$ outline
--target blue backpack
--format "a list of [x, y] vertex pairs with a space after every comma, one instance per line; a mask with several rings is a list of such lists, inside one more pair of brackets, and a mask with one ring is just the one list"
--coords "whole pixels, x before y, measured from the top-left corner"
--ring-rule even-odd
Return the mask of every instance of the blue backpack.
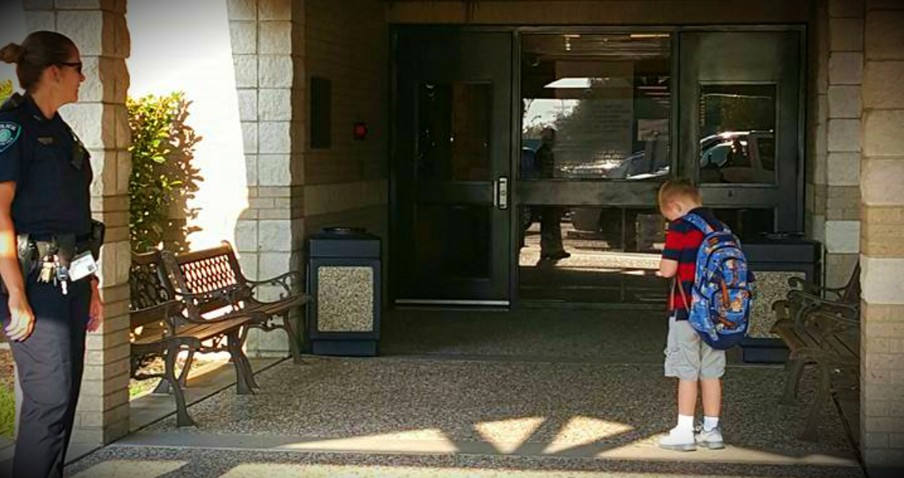
[[[688, 214], [682, 218], [704, 233], [704, 237], [697, 253], [694, 285], [691, 293], [692, 301], [690, 305], [686, 304], [689, 324], [698, 332], [703, 340], [714, 349], [722, 350], [730, 348], [739, 343], [747, 334], [749, 319], [753, 298], [753, 274], [749, 271], [747, 260], [738, 239], [724, 223], [719, 230], [714, 229], [705, 219], [695, 214]], [[682, 289], [681, 294], [686, 303], [686, 296]], [[675, 280], [681, 288], [681, 281]]]

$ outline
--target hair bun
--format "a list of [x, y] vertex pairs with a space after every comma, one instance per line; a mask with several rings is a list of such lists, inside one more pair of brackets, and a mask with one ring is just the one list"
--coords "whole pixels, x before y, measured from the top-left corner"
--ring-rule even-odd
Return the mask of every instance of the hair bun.
[[0, 61], [7, 63], [20, 63], [25, 54], [25, 48], [18, 44], [14, 43], [10, 43], [1, 49], [0, 50]]

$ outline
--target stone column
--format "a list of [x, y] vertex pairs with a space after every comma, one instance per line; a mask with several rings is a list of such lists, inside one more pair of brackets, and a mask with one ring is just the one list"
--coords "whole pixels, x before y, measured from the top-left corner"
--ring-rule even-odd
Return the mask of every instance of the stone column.
[[129, 81], [125, 60], [129, 55], [130, 43], [126, 20], [126, 0], [26, 0], [24, 4], [28, 30], [55, 30], [70, 37], [80, 49], [86, 80], [81, 89], [79, 103], [64, 108], [61, 113], [89, 149], [95, 177], [91, 190], [93, 216], [107, 224], [106, 241], [102, 251], [100, 272], [103, 298], [106, 304], [104, 324], [100, 330], [88, 335], [85, 371], [72, 444], [98, 445], [108, 443], [125, 435], [129, 429], [129, 291], [128, 282], [130, 259], [128, 224], [128, 185], [131, 161], [129, 153], [130, 133], [125, 103]]
[[[301, 270], [301, 255], [303, 226], [300, 188], [303, 180], [302, 153], [304, 147], [303, 110], [304, 77], [303, 70], [304, 2], [287, 0], [227, 0], [246, 160], [249, 207], [242, 214], [237, 224], [236, 241], [242, 267], [249, 277], [266, 278], [284, 273], [291, 269]], [[247, 347], [251, 355], [284, 355], [288, 349], [285, 335], [280, 332], [262, 334], [255, 330], [249, 336]]]
[[860, 211], [858, 205], [860, 201], [860, 85], [863, 74], [863, 0], [831, 0], [828, 6], [827, 52], [828, 56], [825, 90], [819, 92], [819, 114], [824, 115], [826, 140], [817, 142], [817, 203], [824, 208], [825, 228], [825, 255], [826, 283], [831, 286], [840, 286], [848, 280], [860, 249]]
[[808, 89], [811, 93], [807, 98], [808, 112], [807, 141], [805, 171], [806, 178], [805, 195], [805, 208], [806, 212], [805, 231], [807, 236], [819, 241], [825, 246], [826, 199], [827, 193], [827, 136], [826, 132], [828, 119], [827, 107], [829, 44], [829, 17], [827, 0], [815, 3], [808, 39], [809, 49], [808, 54], [810, 59]]
[[863, 273], [861, 352], [861, 447], [870, 477], [900, 476], [904, 467], [904, 279], [900, 273], [904, 268], [904, 199], [904, 91], [901, 86], [904, 67], [904, 3], [892, 0], [866, 0], [865, 29], [865, 59], [863, 80], [862, 141], [861, 173], [862, 219], [861, 237]]

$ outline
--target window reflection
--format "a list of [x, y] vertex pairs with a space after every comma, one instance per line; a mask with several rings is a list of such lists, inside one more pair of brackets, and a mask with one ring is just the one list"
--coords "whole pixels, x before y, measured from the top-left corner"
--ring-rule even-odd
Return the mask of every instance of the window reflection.
[[741, 241], [749, 241], [762, 238], [769, 234], [775, 233], [775, 210], [771, 208], [720, 208], [714, 210], [715, 215], [723, 222], [730, 227], [733, 232], [738, 236]]
[[488, 181], [490, 177], [490, 157], [489, 153], [492, 94], [492, 84], [470, 84], [457, 82], [452, 84], [424, 83], [419, 86], [418, 163], [419, 179], [439, 181]]
[[522, 299], [579, 302], [646, 303], [665, 303], [666, 282], [655, 276], [665, 239], [665, 219], [653, 208], [525, 205], [520, 207], [521, 227], [519, 262], [519, 295]]
[[700, 178], [702, 183], [742, 183], [771, 184], [775, 182], [775, 144], [776, 90], [775, 85], [703, 85], [701, 89], [701, 103]]
[[[558, 34], [536, 34], [523, 36], [522, 65], [522, 148], [519, 174], [521, 179], [547, 179], [551, 178], [637, 180], [661, 178], [668, 175], [669, 166], [670, 66], [670, 35], [657, 33], [596, 35]], [[552, 130], [557, 141], [552, 148], [553, 165], [545, 167], [541, 148]]]

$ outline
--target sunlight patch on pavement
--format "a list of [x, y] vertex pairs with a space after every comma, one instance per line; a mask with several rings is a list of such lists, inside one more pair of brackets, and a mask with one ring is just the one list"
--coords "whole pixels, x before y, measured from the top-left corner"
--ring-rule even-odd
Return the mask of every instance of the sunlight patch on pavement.
[[520, 418], [478, 423], [475, 428], [482, 438], [496, 448], [500, 453], [512, 453], [522, 444], [527, 441], [546, 419], [541, 417], [529, 417], [525, 418]]
[[631, 431], [633, 427], [620, 423], [590, 417], [576, 416], [569, 420], [546, 449], [543, 454], [554, 454], [568, 449], [587, 445]]
[[425, 429], [394, 433], [330, 439], [319, 439], [286, 444], [277, 448], [288, 450], [340, 450], [347, 451], [351, 450], [381, 452], [403, 452], [410, 449], [415, 443], [420, 452], [435, 453], [453, 453], [459, 450], [448, 437], [439, 429]]
[[95, 465], [88, 469], [78, 473], [72, 478], [119, 478], [123, 477], [134, 478], [155, 478], [177, 470], [188, 463], [183, 461], [141, 460], [108, 460]]
[[[688, 475], [666, 474], [624, 473], [617, 472], [555, 471], [546, 470], [530, 471], [520, 471], [508, 469], [479, 469], [423, 467], [408, 467], [317, 465], [257, 464], [243, 464], [234, 468], [221, 477], [226, 478], [259, 478], [263, 476], [270, 478], [401, 478], [504, 478], [653, 478], [675, 478], [684, 477]], [[695, 478], [709, 478], [704, 475], [695, 475]]]
[[653, 444], [636, 442], [620, 447], [601, 451], [592, 456], [597, 459], [645, 461], [652, 462], [668, 462], [681, 461], [702, 463], [715, 462], [738, 464], [792, 466], [814, 466], [859, 467], [856, 457], [851, 454], [837, 455], [814, 453], [806, 454], [790, 453], [779, 450], [769, 450], [750, 448], [728, 444], [724, 450], [711, 450], [699, 449], [694, 452], [680, 453], [660, 448]]

